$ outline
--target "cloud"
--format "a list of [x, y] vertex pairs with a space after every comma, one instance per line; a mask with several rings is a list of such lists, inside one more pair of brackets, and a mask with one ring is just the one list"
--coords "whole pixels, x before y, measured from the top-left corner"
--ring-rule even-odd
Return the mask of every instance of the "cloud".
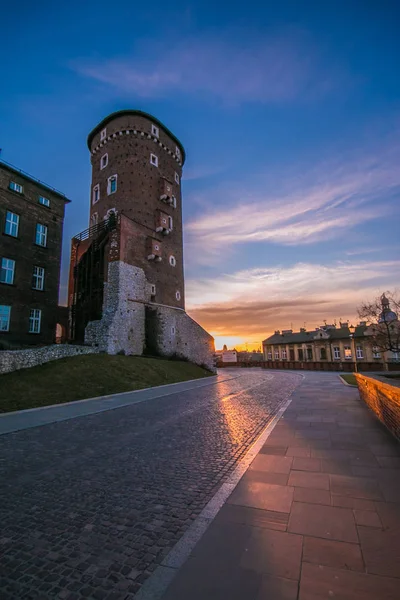
[[222, 33], [204, 33], [196, 37], [182, 39], [172, 36], [164, 43], [148, 40], [139, 44], [135, 53], [129, 58], [110, 58], [102, 60], [78, 60], [71, 65], [79, 74], [111, 87], [119, 94], [149, 98], [158, 97], [179, 92], [193, 95], [206, 94], [231, 103], [252, 102], [272, 102], [289, 101], [301, 95], [310, 96], [324, 94], [335, 86], [333, 81], [335, 69], [331, 64], [329, 70], [322, 65], [321, 53], [316, 50], [307, 35], [302, 31], [292, 29], [262, 37], [255, 32], [245, 32], [235, 29]]
[[300, 263], [290, 267], [258, 268], [250, 269], [207, 279], [189, 280], [186, 287], [186, 300], [188, 312], [207, 329], [217, 335], [236, 336], [259, 340], [276, 329], [289, 328], [293, 324], [297, 329], [306, 322], [307, 327], [312, 328], [322, 324], [325, 318], [330, 322], [335, 319], [355, 320], [358, 306], [362, 300], [375, 297], [380, 290], [393, 288], [393, 282], [400, 279], [400, 260], [383, 261], [354, 263], [348, 262], [340, 262], [329, 265]]
[[254, 177], [250, 180], [224, 184], [189, 197], [189, 201], [203, 208], [201, 214], [193, 217], [186, 226], [186, 243], [190, 261], [207, 264], [219, 262], [228, 252], [232, 252], [238, 245], [267, 242], [288, 246], [310, 244], [334, 239], [355, 226], [384, 216], [393, 211], [392, 195], [400, 193], [400, 171], [396, 166], [400, 158], [400, 152], [397, 148], [384, 151], [374, 158], [366, 157], [361, 160], [334, 164], [322, 164], [299, 177], [282, 177], [283, 184], [274, 185], [263, 176]]

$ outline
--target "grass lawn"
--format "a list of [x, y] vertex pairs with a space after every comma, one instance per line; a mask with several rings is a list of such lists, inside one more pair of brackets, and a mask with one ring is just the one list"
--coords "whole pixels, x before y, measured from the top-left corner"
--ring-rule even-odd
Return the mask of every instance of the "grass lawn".
[[49, 362], [43, 365], [0, 375], [0, 413], [67, 402], [82, 399], [173, 383], [210, 376], [210, 372], [203, 368], [187, 362], [173, 361], [151, 358], [123, 356], [111, 356], [104, 354], [94, 354], [67, 358]]
[[349, 374], [345, 375], [341, 375], [339, 376], [349, 384], [354, 386], [358, 386], [357, 385], [356, 379], [354, 374]]

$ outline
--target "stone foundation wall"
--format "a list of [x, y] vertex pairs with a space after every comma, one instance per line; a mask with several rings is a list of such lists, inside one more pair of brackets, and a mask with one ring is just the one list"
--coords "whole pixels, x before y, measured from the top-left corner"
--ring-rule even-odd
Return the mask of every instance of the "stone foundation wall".
[[0, 374], [6, 373], [21, 369], [32, 367], [43, 364], [47, 362], [67, 357], [83, 354], [94, 354], [100, 352], [96, 347], [77, 346], [62, 344], [55, 344], [53, 345], [23, 350], [9, 351], [0, 351]]
[[400, 387], [396, 385], [392, 385], [381, 378], [373, 378], [357, 373], [355, 375], [361, 399], [365, 402], [378, 418], [389, 430], [396, 438], [400, 440]]

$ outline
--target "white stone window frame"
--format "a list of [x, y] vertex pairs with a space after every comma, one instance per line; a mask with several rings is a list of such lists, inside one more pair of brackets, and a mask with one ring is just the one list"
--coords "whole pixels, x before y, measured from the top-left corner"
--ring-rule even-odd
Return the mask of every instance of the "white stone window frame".
[[155, 296], [156, 294], [156, 285], [154, 284], [150, 284], [150, 294], [151, 296]]
[[282, 360], [286, 360], [287, 358], [287, 353], [286, 349], [282, 349], [282, 357], [281, 355]]
[[172, 267], [175, 267], [176, 265], [176, 259], [172, 254], [169, 258], [169, 262]]
[[41, 325], [42, 311], [39, 309], [31, 309], [30, 311], [29, 324], [29, 328], [28, 333], [39, 334], [41, 331]]
[[10, 327], [11, 309], [13, 308], [9, 305], [0, 305], [0, 332], [8, 332]]
[[159, 138], [159, 127], [155, 126], [157, 125], [152, 124], [151, 127], [151, 132], [154, 137]]
[[[116, 192], [118, 187], [118, 176], [119, 175], [115, 174], [111, 176], [110, 176], [107, 181], [107, 195], [110, 195]], [[116, 189], [112, 190], [112, 184], [115, 180], [115, 188]]]
[[280, 358], [279, 349], [275, 349], [274, 354], [274, 356], [275, 360], [279, 360]]
[[102, 131], [101, 129], [100, 136], [100, 141], [102, 141], [106, 139], [107, 135], [107, 130], [105, 127]]
[[100, 199], [100, 184], [95, 184], [97, 185], [93, 186], [92, 195], [92, 205], [96, 204]]
[[172, 195], [171, 200], [171, 206], [175, 209], [177, 206], [177, 201], [176, 196]]
[[175, 171], [174, 178], [177, 185], [180, 185], [180, 178], [178, 173], [176, 172]]
[[171, 326], [171, 335], [172, 335], [174, 336], [176, 332], [176, 330], [175, 326]]
[[23, 189], [24, 189], [22, 184], [19, 184], [13, 181], [10, 181], [9, 187], [11, 190], [16, 192], [20, 194], [23, 194]]
[[2, 257], [1, 262], [0, 278], [0, 282], [7, 285], [13, 285], [14, 281], [15, 273], [15, 260], [6, 257]]
[[334, 360], [339, 360], [341, 359], [340, 352], [340, 347], [338, 346], [334, 346], [333, 349], [333, 355]]
[[108, 163], [108, 153], [106, 153], [101, 157], [100, 162], [100, 170], [102, 170], [107, 167]]
[[173, 229], [173, 218], [170, 216], [167, 217], [168, 228], [171, 232]]
[[90, 227], [92, 227], [98, 224], [99, 215], [98, 212], [94, 212], [91, 216], [90, 219]]
[[48, 230], [48, 226], [44, 224], [40, 223], [36, 223], [35, 238], [35, 244], [41, 247], [47, 247]]
[[150, 155], [150, 164], [153, 166], [158, 167], [159, 163], [158, 158], [158, 156], [152, 153]]
[[32, 289], [38, 290], [39, 291], [44, 291], [45, 269], [41, 267], [34, 265], [33, 270], [33, 278]]
[[178, 146], [176, 146], [175, 151], [176, 156], [179, 158], [180, 158], [181, 154], [180, 150]]
[[175, 296], [177, 301], [180, 301], [181, 299], [181, 295], [180, 291], [176, 291], [176, 292]]
[[39, 196], [39, 204], [40, 204], [48, 208], [50, 207], [50, 199], [47, 198], [43, 196]]
[[356, 358], [359, 359], [364, 359], [363, 350], [362, 346], [356, 346]]

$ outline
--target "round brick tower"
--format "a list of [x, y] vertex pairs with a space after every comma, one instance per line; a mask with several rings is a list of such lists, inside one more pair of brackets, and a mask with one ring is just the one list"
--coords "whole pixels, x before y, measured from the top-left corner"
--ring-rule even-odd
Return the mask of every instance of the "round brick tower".
[[156, 118], [139, 110], [123, 110], [111, 114], [101, 121], [88, 135], [88, 146], [91, 153], [92, 173], [90, 217], [90, 227], [108, 218], [113, 210], [119, 218], [121, 233], [120, 256], [124, 262], [142, 269], [151, 287], [151, 301], [155, 303], [184, 309], [184, 291], [181, 181], [182, 169], [185, 158], [185, 151], [179, 140]]

